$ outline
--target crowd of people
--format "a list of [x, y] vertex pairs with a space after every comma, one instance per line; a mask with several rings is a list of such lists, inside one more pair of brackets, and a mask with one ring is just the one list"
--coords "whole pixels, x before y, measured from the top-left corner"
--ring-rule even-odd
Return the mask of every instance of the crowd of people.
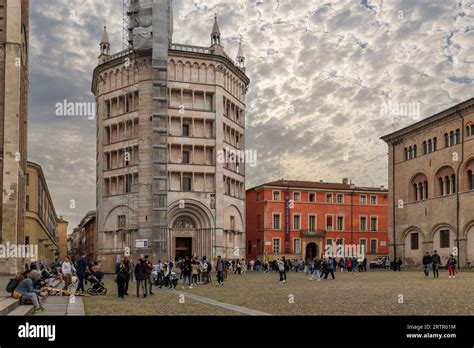
[[[367, 272], [368, 258], [340, 257], [314, 258], [313, 260], [289, 259], [283, 257], [272, 260], [251, 260], [247, 262], [243, 259], [226, 260], [219, 256], [213, 264], [206, 256], [201, 258], [195, 257], [178, 258], [164, 262], [158, 260], [157, 264], [153, 264], [148, 255], [143, 255], [135, 265], [129, 258], [124, 256], [117, 262], [115, 272], [119, 298], [125, 298], [128, 294], [130, 280], [136, 282], [136, 297], [153, 295], [153, 287], [175, 289], [180, 281], [183, 289], [187, 288], [192, 289], [197, 286], [202, 285], [213, 284], [212, 271], [215, 271], [215, 282], [218, 287], [223, 286], [229, 272], [240, 275], [248, 271], [268, 273], [273, 271], [278, 273], [280, 284], [287, 283], [287, 272], [303, 272], [308, 275], [308, 279], [319, 281], [330, 277], [334, 280], [337, 272], [353, 274]], [[425, 275], [428, 276], [430, 267], [435, 277], [439, 276], [438, 271], [441, 260], [436, 250], [432, 256], [428, 252], [423, 259]], [[451, 256], [448, 262], [449, 277], [455, 277], [455, 270], [456, 260]], [[391, 264], [394, 271], [401, 271], [402, 260], [399, 258]]]
[[116, 263], [115, 272], [115, 282], [117, 283], [118, 295], [121, 299], [129, 295], [129, 286], [130, 282], [136, 282], [136, 297], [146, 297], [153, 294], [153, 286], [160, 288], [175, 288], [180, 280], [182, 283], [182, 289], [188, 288], [192, 290], [195, 286], [202, 285], [213, 284], [212, 271], [215, 270], [215, 277], [216, 286], [222, 287], [229, 271], [239, 275], [245, 274], [246, 270], [253, 269], [254, 265], [247, 262], [243, 259], [226, 260], [219, 256], [214, 264], [205, 256], [201, 258], [195, 257], [176, 258], [175, 261], [170, 260], [166, 262], [158, 260], [157, 264], [153, 264], [148, 255], [141, 255], [136, 264], [127, 256], [122, 256], [120, 260]]
[[97, 262], [92, 262], [87, 259], [85, 254], [82, 254], [78, 260], [71, 260], [70, 256], [65, 256], [62, 261], [53, 262], [48, 266], [41, 260], [33, 262], [29, 265], [25, 263], [25, 268], [23, 272], [15, 276], [15, 278], [11, 279], [7, 286], [7, 291], [10, 292], [12, 297], [16, 299], [20, 299], [21, 304], [33, 304], [37, 311], [44, 310], [43, 301], [46, 290], [51, 289], [54, 284], [63, 285], [62, 288], [58, 288], [63, 295], [71, 295], [72, 285], [76, 279], [78, 283], [77, 294], [85, 293], [84, 284], [92, 277], [96, 279], [102, 279], [103, 275]]

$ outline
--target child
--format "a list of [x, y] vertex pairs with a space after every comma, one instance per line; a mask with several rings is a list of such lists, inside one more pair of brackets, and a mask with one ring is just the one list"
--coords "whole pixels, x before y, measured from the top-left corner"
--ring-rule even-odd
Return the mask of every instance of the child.
[[457, 262], [453, 255], [450, 255], [450, 256], [447, 262], [448, 268], [449, 279], [450, 277], [455, 278], [456, 270], [456, 266]]

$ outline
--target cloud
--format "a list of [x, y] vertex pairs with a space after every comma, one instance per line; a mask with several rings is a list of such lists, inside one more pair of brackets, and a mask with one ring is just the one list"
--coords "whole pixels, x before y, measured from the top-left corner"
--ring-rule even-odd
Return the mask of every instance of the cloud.
[[[474, 16], [474, 5], [467, 1], [386, 1], [254, 0], [175, 0], [173, 5], [175, 18], [174, 42], [209, 46], [214, 13], [218, 13], [223, 42], [228, 56], [235, 57], [241, 38], [247, 60], [247, 73], [252, 81], [247, 97], [246, 146], [258, 152], [258, 167], [247, 167], [247, 188], [282, 177], [305, 180], [341, 181], [343, 177], [349, 177], [358, 185], [387, 185], [387, 147], [378, 137], [415, 121], [409, 118], [397, 120], [380, 114], [381, 105], [389, 101], [403, 103], [420, 103], [423, 118], [470, 97], [474, 78], [474, 30], [472, 23]], [[43, 165], [58, 213], [72, 219], [75, 213], [80, 217], [95, 206], [95, 123], [84, 119], [57, 118], [53, 115], [54, 104], [65, 99], [73, 101], [94, 101], [90, 91], [92, 72], [97, 63], [98, 47], [103, 25], [107, 24], [114, 52], [122, 49], [122, 1], [75, 0], [71, 1], [48, 0], [31, 2], [30, 79], [30, 129], [29, 150], [30, 158]], [[77, 210], [71, 213], [68, 201], [77, 198]]]

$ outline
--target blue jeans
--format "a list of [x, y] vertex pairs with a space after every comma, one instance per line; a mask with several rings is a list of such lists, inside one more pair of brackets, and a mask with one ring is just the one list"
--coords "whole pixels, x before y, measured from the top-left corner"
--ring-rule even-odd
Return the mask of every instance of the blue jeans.
[[317, 270], [314, 270], [312, 276], [313, 277], [315, 277], [319, 279], [321, 278], [321, 272], [318, 268]]
[[430, 272], [430, 266], [429, 264], [425, 264], [424, 266], [423, 264], [423, 270], [426, 277], [428, 277]]
[[20, 294], [22, 294], [22, 299], [29, 300], [31, 300], [35, 308], [39, 308], [40, 304], [39, 303], [38, 295], [36, 293], [32, 292], [32, 293], [25, 292]]

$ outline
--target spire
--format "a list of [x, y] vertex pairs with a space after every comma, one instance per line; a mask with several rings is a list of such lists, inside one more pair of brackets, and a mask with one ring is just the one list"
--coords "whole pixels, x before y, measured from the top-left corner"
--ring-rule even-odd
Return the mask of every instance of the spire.
[[239, 45], [239, 47], [237, 57], [237, 65], [241, 68], [245, 68], [245, 58], [242, 47], [242, 40], [240, 40]]
[[212, 46], [217, 45], [221, 46], [220, 45], [220, 39], [221, 35], [219, 26], [217, 20], [217, 15], [216, 13], [214, 23], [211, 35], [211, 42]]
[[107, 30], [106, 26], [104, 26], [104, 30], [102, 36], [100, 44], [101, 54], [102, 55], [107, 55], [107, 57], [110, 53], [110, 42], [108, 37]]

